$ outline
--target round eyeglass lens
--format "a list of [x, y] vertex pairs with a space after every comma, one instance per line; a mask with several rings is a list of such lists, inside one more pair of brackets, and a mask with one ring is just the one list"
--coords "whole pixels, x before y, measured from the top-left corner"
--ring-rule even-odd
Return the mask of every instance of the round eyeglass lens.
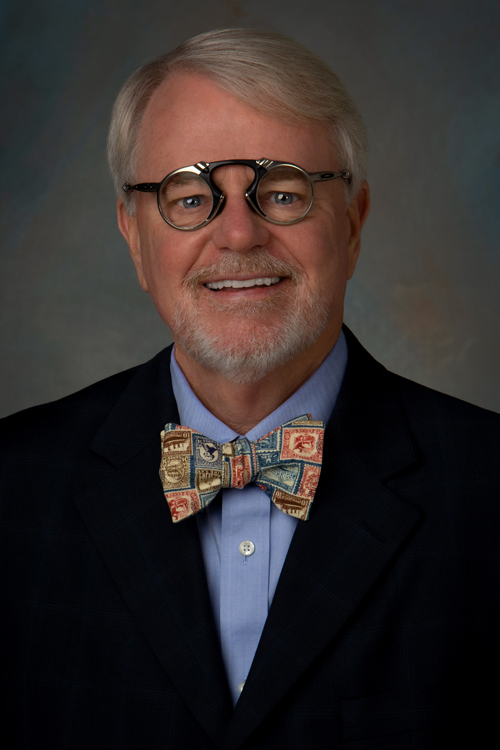
[[187, 229], [196, 227], [203, 224], [209, 216], [213, 206], [213, 196], [210, 188], [202, 178], [190, 172], [177, 172], [164, 181], [159, 191], [159, 203], [165, 218], [176, 227]]
[[310, 208], [313, 196], [311, 184], [306, 174], [292, 166], [277, 166], [266, 173], [259, 183], [257, 191], [257, 203], [265, 215], [274, 221], [286, 223], [291, 223], [303, 217]]

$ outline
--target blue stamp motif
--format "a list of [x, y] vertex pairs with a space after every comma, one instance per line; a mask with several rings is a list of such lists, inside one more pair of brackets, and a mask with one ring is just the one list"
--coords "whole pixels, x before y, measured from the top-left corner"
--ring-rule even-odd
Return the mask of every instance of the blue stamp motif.
[[298, 480], [300, 479], [301, 466], [299, 464], [289, 463], [279, 467], [267, 469], [264, 474], [263, 479], [274, 486], [287, 492], [293, 492]]
[[195, 445], [195, 465], [198, 467], [208, 467], [214, 469], [222, 469], [222, 457], [220, 447], [217, 443], [202, 436], [194, 435]]
[[251, 446], [249, 440], [245, 438], [238, 438], [234, 443], [234, 451], [235, 455], [242, 455], [251, 454]]
[[280, 455], [279, 451], [271, 451], [263, 453], [259, 451], [258, 455], [258, 459], [259, 467], [263, 469], [269, 466], [272, 466], [280, 463]]
[[273, 451], [278, 450], [278, 441], [279, 431], [273, 431], [272, 433], [258, 441], [258, 451]]

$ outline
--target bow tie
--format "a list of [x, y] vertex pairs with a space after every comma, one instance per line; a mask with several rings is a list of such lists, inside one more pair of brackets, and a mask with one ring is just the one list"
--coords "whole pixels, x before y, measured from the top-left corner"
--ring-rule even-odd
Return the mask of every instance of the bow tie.
[[323, 446], [324, 422], [312, 421], [310, 415], [303, 415], [279, 427], [254, 443], [243, 437], [223, 444], [218, 443], [187, 427], [169, 423], [161, 433], [162, 453], [160, 472], [164, 493], [172, 515], [173, 522], [178, 522], [202, 510], [213, 500], [222, 488], [241, 488], [254, 481], [270, 498], [281, 511], [302, 520], [307, 520], [320, 476]]

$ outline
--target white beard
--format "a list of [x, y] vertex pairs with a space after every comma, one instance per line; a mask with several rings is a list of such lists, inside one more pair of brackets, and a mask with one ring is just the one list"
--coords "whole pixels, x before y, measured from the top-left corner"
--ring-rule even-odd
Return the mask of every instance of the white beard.
[[[255, 383], [312, 345], [326, 327], [329, 317], [326, 295], [320, 290], [312, 290], [306, 287], [302, 272], [290, 264], [273, 257], [263, 250], [255, 250], [245, 254], [229, 253], [219, 261], [190, 275], [183, 281], [186, 293], [181, 305], [177, 308], [172, 327], [173, 338], [194, 360], [204, 367], [217, 372], [233, 383], [242, 384]], [[215, 291], [210, 303], [216, 315], [215, 321], [201, 312], [197, 302], [203, 282], [214, 276], [230, 278], [236, 273], [255, 273], [258, 277], [278, 276], [291, 278], [287, 291], [278, 292], [269, 300], [239, 300], [219, 302]], [[226, 329], [235, 319], [248, 320], [249, 326], [244, 338], [230, 338]], [[259, 322], [270, 310], [276, 312], [272, 323]], [[221, 312], [227, 316], [227, 322], [221, 322]]]

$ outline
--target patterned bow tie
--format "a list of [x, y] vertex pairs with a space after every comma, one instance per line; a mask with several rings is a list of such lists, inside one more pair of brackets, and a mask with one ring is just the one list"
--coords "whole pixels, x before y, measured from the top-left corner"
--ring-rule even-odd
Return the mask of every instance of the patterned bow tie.
[[255, 482], [283, 512], [302, 520], [307, 520], [320, 476], [323, 446], [324, 422], [312, 421], [310, 415], [303, 415], [274, 430], [256, 442], [243, 438], [220, 444], [187, 427], [169, 423], [161, 433], [162, 451], [160, 474], [165, 496], [172, 515], [173, 522], [178, 522], [200, 511], [210, 503], [222, 488], [242, 488], [250, 482]]

